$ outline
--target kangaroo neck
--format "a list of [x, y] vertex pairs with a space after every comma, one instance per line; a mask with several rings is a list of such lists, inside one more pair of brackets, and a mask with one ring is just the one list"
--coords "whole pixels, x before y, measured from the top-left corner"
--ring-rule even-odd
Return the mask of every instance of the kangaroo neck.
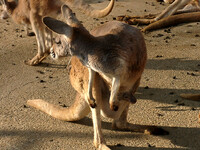
[[73, 37], [70, 46], [71, 54], [78, 57], [83, 64], [83, 65], [88, 66], [88, 57], [97, 53], [97, 52], [100, 48], [100, 43], [97, 39], [97, 38], [92, 35], [85, 29], [81, 29], [81, 31], [78, 27], [78, 29], [74, 29]]
[[74, 35], [71, 43], [72, 51], [73, 54], [74, 52], [74, 55], [80, 55], [78, 54], [84, 55], [82, 54], [87, 55], [88, 55], [92, 53], [94, 53], [94, 52], [99, 46], [99, 41], [85, 29], [75, 29], [74, 31]]

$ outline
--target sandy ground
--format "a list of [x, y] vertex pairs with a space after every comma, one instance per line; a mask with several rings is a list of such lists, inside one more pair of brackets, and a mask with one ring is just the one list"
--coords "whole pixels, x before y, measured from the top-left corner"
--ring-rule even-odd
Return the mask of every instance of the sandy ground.
[[[171, 133], [165, 136], [158, 136], [146, 135], [138, 133], [123, 132], [111, 130], [111, 120], [103, 117], [103, 133], [108, 145], [115, 150], [135, 150], [156, 149], [160, 150], [173, 149], [200, 149], [200, 125], [198, 122], [198, 116], [200, 103], [181, 99], [178, 95], [183, 92], [190, 93], [200, 93], [200, 54], [199, 50], [200, 44], [200, 23], [192, 23], [160, 30], [144, 35], [148, 51], [148, 62], [145, 69], [140, 87], [136, 95], [138, 102], [130, 107], [128, 119], [132, 123], [146, 125], [155, 125], [162, 127]], [[65, 150], [93, 150], [93, 130], [91, 118], [91, 114], [81, 121], [75, 122], [66, 122], [55, 119], [33, 108], [27, 107], [26, 102], [29, 99], [41, 98], [58, 105], [62, 105], [70, 106], [73, 102], [75, 93], [70, 84], [66, 67], [67, 59], [56, 62], [48, 58], [40, 65], [32, 67], [24, 65], [23, 61], [32, 58], [37, 52], [37, 46], [35, 38], [26, 36], [22, 26], [16, 25], [11, 19], [7, 20], [0, 20], [0, 150]], [[89, 29], [93, 28], [120, 15], [141, 15], [151, 13], [159, 12], [164, 9], [167, 5], [161, 5], [153, 0], [120, 0], [116, 2], [113, 12], [108, 17], [101, 19], [95, 19], [88, 17], [76, 10], [78, 18], [83, 21], [84, 25]], [[106, 6], [108, 1], [99, 2], [90, 0], [95, 8], [102, 8]]]

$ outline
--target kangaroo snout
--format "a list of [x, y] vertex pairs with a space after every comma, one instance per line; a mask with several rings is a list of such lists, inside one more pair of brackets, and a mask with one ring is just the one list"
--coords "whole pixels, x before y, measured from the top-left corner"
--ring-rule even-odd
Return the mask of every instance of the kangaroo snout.
[[56, 55], [54, 51], [54, 47], [52, 46], [50, 50], [50, 54], [51, 58], [56, 59]]

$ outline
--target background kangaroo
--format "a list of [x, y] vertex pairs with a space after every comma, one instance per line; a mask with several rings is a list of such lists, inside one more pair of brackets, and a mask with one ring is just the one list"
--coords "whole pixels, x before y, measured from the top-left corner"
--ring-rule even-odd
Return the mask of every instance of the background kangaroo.
[[[32, 100], [28, 100], [27, 104], [43, 111], [48, 114], [56, 118], [67, 121], [75, 121], [81, 119], [87, 115], [92, 110], [92, 116], [94, 131], [94, 143], [95, 147], [101, 150], [109, 150], [109, 148], [107, 147], [101, 131], [101, 122], [100, 113], [104, 116], [114, 119], [112, 126], [115, 129], [125, 130], [137, 132], [143, 132], [149, 134], [168, 134], [168, 132], [163, 130], [163, 129], [152, 126], [136, 126], [127, 122], [127, 115], [130, 102], [123, 100], [123, 98], [119, 96], [118, 98], [121, 98], [119, 102], [119, 107], [118, 111], [112, 111], [110, 108], [109, 102], [111, 82], [108, 81], [102, 73], [98, 73], [94, 76], [93, 91], [93, 96], [96, 100], [97, 106], [94, 108], [89, 107], [88, 99], [88, 92], [89, 72], [82, 59], [76, 57], [72, 57], [71, 63], [70, 80], [72, 85], [77, 92], [76, 100], [72, 106], [68, 108], [60, 108], [56, 106], [44, 101], [40, 99]], [[112, 53], [120, 52], [121, 56], [125, 56], [123, 48], [128, 49], [126, 53], [133, 57], [128, 57], [128, 62], [132, 65], [127, 68], [129, 71], [128, 77], [129, 81], [125, 83], [123, 89], [129, 88], [132, 95], [134, 94], [139, 85], [141, 76], [146, 62], [147, 57], [146, 48], [143, 36], [139, 30], [126, 24], [120, 22], [112, 21], [114, 22], [109, 22], [91, 31], [91, 36], [90, 38], [98, 40], [109, 39], [103, 43], [107, 42], [112, 45], [112, 42], [110, 38], [118, 39], [118, 42], [123, 43], [124, 47], [120, 47]], [[83, 37], [88, 36], [89, 32], [85, 30], [83, 26], [79, 23], [77, 19], [72, 18], [72, 13], [67, 6], [63, 6], [63, 14], [66, 14], [67, 23], [71, 22], [70, 25], [52, 18], [44, 18], [44, 23], [54, 31], [58, 33], [63, 34], [63, 42], [70, 41], [71, 46], [66, 43], [64, 50], [63, 47], [64, 44], [58, 45], [53, 45], [58, 48], [54, 49], [63, 49], [59, 56], [66, 56], [65, 52], [67, 52], [69, 48], [78, 48], [75, 46], [80, 46], [83, 51], [90, 47], [94, 46], [94, 48], [99, 45], [92, 45], [90, 39]], [[77, 42], [81, 39], [88, 44], [87, 47], [82, 45]], [[72, 33], [73, 39], [68, 38], [69, 33]], [[105, 56], [100, 52], [98, 56]], [[69, 11], [71, 15], [68, 16]], [[55, 51], [55, 52], [57, 56], [57, 51]], [[104, 51], [104, 54], [108, 53]], [[88, 55], [88, 60], [90, 59]], [[74, 53], [77, 51], [73, 51]], [[75, 45], [71, 44], [74, 43]]]
[[169, 3], [173, 3], [167, 7], [163, 12], [154, 19], [153, 19], [154, 21], [153, 22], [169, 16], [175, 14], [178, 10], [178, 13], [189, 12], [195, 11], [199, 11], [200, 9], [199, 4], [199, 0], [172, 0], [174, 1], [169, 1]]
[[36, 56], [30, 60], [25, 62], [26, 64], [31, 65], [35, 65], [39, 63], [49, 54], [49, 50], [52, 45], [52, 33], [43, 25], [42, 20], [43, 17], [49, 15], [47, 16], [57, 17], [60, 13], [60, 9], [63, 4], [65, 4], [69, 5], [73, 7], [80, 8], [86, 14], [93, 17], [103, 17], [109, 14], [111, 11], [114, 5], [114, 0], [111, 0], [109, 4], [105, 9], [101, 10], [94, 10], [90, 5], [86, 3], [81, 0], [50, 0], [52, 1], [46, 0], [18, 0], [18, 3], [14, 2], [16, 1], [8, 2], [7, 0], [3, 0], [9, 13], [10, 13], [13, 19], [16, 23], [22, 24], [26, 26], [30, 24], [31, 24], [33, 31], [35, 32], [38, 46], [38, 52]]
[[[172, 4], [167, 7], [163, 12], [153, 19], [139, 19], [136, 21], [147, 24], [151, 23], [151, 24], [141, 30], [144, 32], [161, 28], [175, 25], [183, 23], [195, 22], [199, 22], [200, 10], [200, 4], [199, 0], [174, 0]], [[179, 15], [174, 15], [174, 14], [178, 14]], [[173, 15], [175, 16], [172, 16]]]
[[169, 6], [164, 9], [161, 13], [157, 14], [152, 14], [141, 16], [132, 16], [134, 17], [126, 16], [120, 16], [116, 19], [120, 21], [124, 21], [127, 23], [131, 24], [135, 24], [148, 25], [148, 26], [143, 28], [141, 31], [146, 32], [146, 31], [150, 31], [166, 27], [177, 25], [183, 23], [195, 22], [199, 22], [200, 10], [200, 4], [199, 0], [165, 0], [163, 1], [167, 3], [171, 3]]

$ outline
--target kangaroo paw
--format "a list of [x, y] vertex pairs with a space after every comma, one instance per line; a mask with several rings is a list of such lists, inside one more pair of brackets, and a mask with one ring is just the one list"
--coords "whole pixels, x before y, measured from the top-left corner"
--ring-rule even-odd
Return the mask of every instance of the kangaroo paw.
[[41, 57], [37, 54], [37, 55], [30, 60], [26, 60], [23, 62], [27, 65], [32, 66], [39, 64], [40, 62]]
[[91, 108], [95, 108], [97, 106], [96, 102], [94, 98], [88, 98], [89, 104], [91, 107]]
[[26, 60], [25, 59], [24, 64], [31, 66], [34, 66], [39, 64], [40, 63], [38, 59], [36, 60]]
[[32, 66], [37, 65], [43, 61], [49, 54], [48, 52], [47, 52], [42, 55], [42, 56], [38, 54], [30, 60], [26, 60], [23, 62], [27, 65]]

